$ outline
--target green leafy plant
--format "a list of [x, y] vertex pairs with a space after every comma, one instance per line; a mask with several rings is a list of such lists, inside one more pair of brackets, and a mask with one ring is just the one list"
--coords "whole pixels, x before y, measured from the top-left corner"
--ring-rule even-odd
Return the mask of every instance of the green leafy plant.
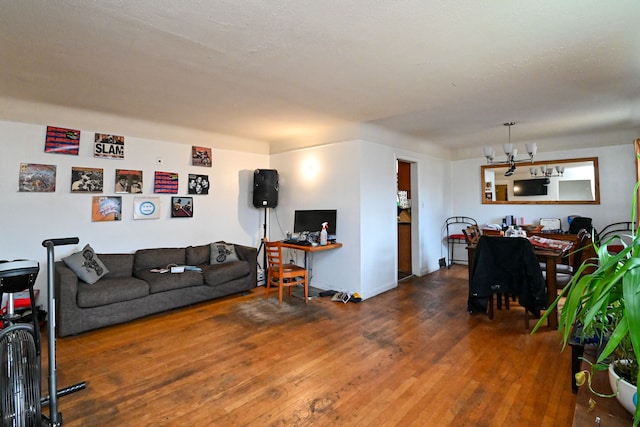
[[[592, 243], [596, 256], [585, 260], [569, 283], [556, 298], [549, 308], [557, 307], [560, 302], [565, 301], [560, 310], [559, 327], [562, 334], [563, 351], [570, 340], [574, 325], [581, 325], [582, 332], [580, 338], [598, 336], [604, 346], [591, 371], [605, 369], [609, 362], [628, 359], [629, 372], [616, 371], [629, 382], [638, 385], [638, 360], [640, 360], [640, 237], [637, 230], [632, 230], [629, 244], [622, 241], [623, 249], [618, 253], [610, 254], [607, 249], [607, 244], [622, 237], [614, 236], [599, 245]], [[544, 324], [551, 311], [547, 310], [533, 329], [532, 334]], [[635, 186], [632, 207], [632, 218], [635, 218], [636, 196], [640, 183]], [[634, 427], [640, 423], [640, 405], [634, 413]]]

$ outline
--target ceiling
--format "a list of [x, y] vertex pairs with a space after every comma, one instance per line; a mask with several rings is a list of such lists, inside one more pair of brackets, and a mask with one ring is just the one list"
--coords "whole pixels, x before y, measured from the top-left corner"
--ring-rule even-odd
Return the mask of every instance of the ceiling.
[[504, 122], [517, 122], [511, 130], [513, 141], [626, 130], [638, 132], [640, 125], [640, 3], [636, 0], [575, 0], [505, 1], [346, 0], [2, 0], [0, 18], [0, 97], [64, 106], [263, 141], [293, 141], [355, 123], [368, 123], [457, 151], [507, 140]]

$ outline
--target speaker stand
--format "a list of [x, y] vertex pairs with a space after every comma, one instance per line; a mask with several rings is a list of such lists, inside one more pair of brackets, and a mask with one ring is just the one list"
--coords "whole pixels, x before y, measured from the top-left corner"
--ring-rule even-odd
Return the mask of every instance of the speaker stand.
[[267, 257], [266, 253], [265, 242], [267, 235], [267, 207], [265, 207], [264, 210], [264, 221], [262, 226], [263, 228], [263, 239], [262, 239], [257, 252], [258, 256], [259, 256], [261, 250], [263, 254], [263, 262], [262, 266], [263, 272], [266, 278], [267, 262]]

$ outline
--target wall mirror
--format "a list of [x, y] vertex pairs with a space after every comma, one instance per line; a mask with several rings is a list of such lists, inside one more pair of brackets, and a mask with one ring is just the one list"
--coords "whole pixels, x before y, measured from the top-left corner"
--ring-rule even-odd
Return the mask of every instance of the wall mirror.
[[511, 176], [504, 176], [509, 169], [508, 164], [490, 164], [481, 166], [481, 192], [483, 204], [600, 204], [598, 161], [597, 157], [557, 160], [550, 160], [518, 163], [515, 170]]

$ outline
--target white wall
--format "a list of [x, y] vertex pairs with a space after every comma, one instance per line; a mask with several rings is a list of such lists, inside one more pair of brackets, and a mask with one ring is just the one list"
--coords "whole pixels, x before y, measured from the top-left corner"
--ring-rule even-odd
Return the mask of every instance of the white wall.
[[513, 215], [517, 218], [524, 217], [526, 223], [537, 223], [540, 218], [561, 218], [564, 231], [568, 229], [567, 217], [571, 215], [579, 215], [592, 218], [595, 229], [601, 229], [608, 223], [631, 220], [631, 202], [636, 174], [636, 166], [633, 142], [620, 140], [620, 145], [582, 149], [538, 153], [535, 160], [546, 160], [587, 157], [599, 157], [600, 205], [487, 205], [481, 204], [480, 166], [484, 164], [484, 159], [478, 159], [454, 161], [452, 165], [452, 179], [454, 191], [453, 215], [467, 215], [475, 218], [479, 224], [490, 223], [501, 223], [502, 216]]
[[416, 224], [415, 228], [414, 273], [420, 275], [438, 269], [438, 259], [443, 256], [441, 245], [441, 226], [450, 211], [450, 162], [426, 154], [362, 140], [354, 140], [317, 147], [275, 154], [271, 155], [271, 167], [279, 171], [279, 203], [277, 208], [270, 211], [270, 239], [278, 239], [293, 228], [293, 214], [296, 209], [338, 209], [337, 239], [345, 245], [337, 250], [315, 254], [312, 285], [319, 288], [359, 292], [365, 299], [397, 286], [397, 222], [396, 199], [397, 182], [395, 163], [398, 158], [414, 163], [413, 203], [412, 216]]
[[360, 241], [362, 261], [360, 266], [362, 279], [362, 297], [367, 297], [379, 294], [397, 286], [397, 195], [396, 157], [392, 147], [368, 142], [361, 142], [359, 156], [361, 167], [360, 173], [361, 189]]
[[[270, 210], [269, 239], [276, 240], [283, 238], [286, 232], [293, 230], [294, 210], [319, 209], [337, 209], [336, 232], [337, 240], [345, 245], [341, 248], [313, 255], [312, 274], [312, 285], [317, 288], [361, 292], [361, 274], [358, 267], [361, 263], [360, 243], [360, 185], [359, 142], [346, 142], [275, 154], [271, 156], [271, 167], [279, 171], [279, 200], [277, 208]], [[302, 263], [300, 251], [291, 251], [290, 256]]]
[[[268, 155], [217, 149], [214, 144], [202, 144], [213, 148], [213, 163], [211, 168], [190, 166], [191, 145], [178, 142], [164, 141], [125, 136], [125, 159], [119, 160], [93, 158], [93, 143], [94, 129], [81, 129], [80, 152], [78, 156], [44, 153], [46, 126], [0, 121], [0, 146], [2, 153], [0, 160], [0, 196], [3, 202], [0, 212], [0, 259], [33, 259], [40, 262], [41, 270], [37, 284], [39, 289], [46, 289], [46, 251], [40, 244], [46, 239], [78, 236], [80, 245], [56, 247], [56, 258], [70, 254], [89, 242], [97, 252], [130, 253], [140, 248], [185, 246], [208, 243], [217, 239], [256, 247], [262, 234], [260, 211], [252, 206], [253, 169], [268, 167]], [[161, 219], [153, 220], [133, 220], [133, 194], [123, 194], [123, 219], [116, 222], [91, 222], [91, 194], [70, 193], [71, 170], [72, 166], [104, 168], [105, 178], [104, 195], [114, 195], [115, 169], [143, 170], [143, 196], [161, 197]], [[179, 173], [179, 195], [187, 195], [187, 177], [189, 173], [210, 175], [211, 187], [208, 195], [194, 195], [194, 218], [170, 218], [170, 195], [153, 193], [153, 173], [157, 170]], [[30, 193], [18, 192], [18, 175], [20, 163], [37, 163], [57, 165], [56, 191], [52, 193]], [[162, 157], [164, 163], [160, 166], [156, 165], [156, 157]]]

